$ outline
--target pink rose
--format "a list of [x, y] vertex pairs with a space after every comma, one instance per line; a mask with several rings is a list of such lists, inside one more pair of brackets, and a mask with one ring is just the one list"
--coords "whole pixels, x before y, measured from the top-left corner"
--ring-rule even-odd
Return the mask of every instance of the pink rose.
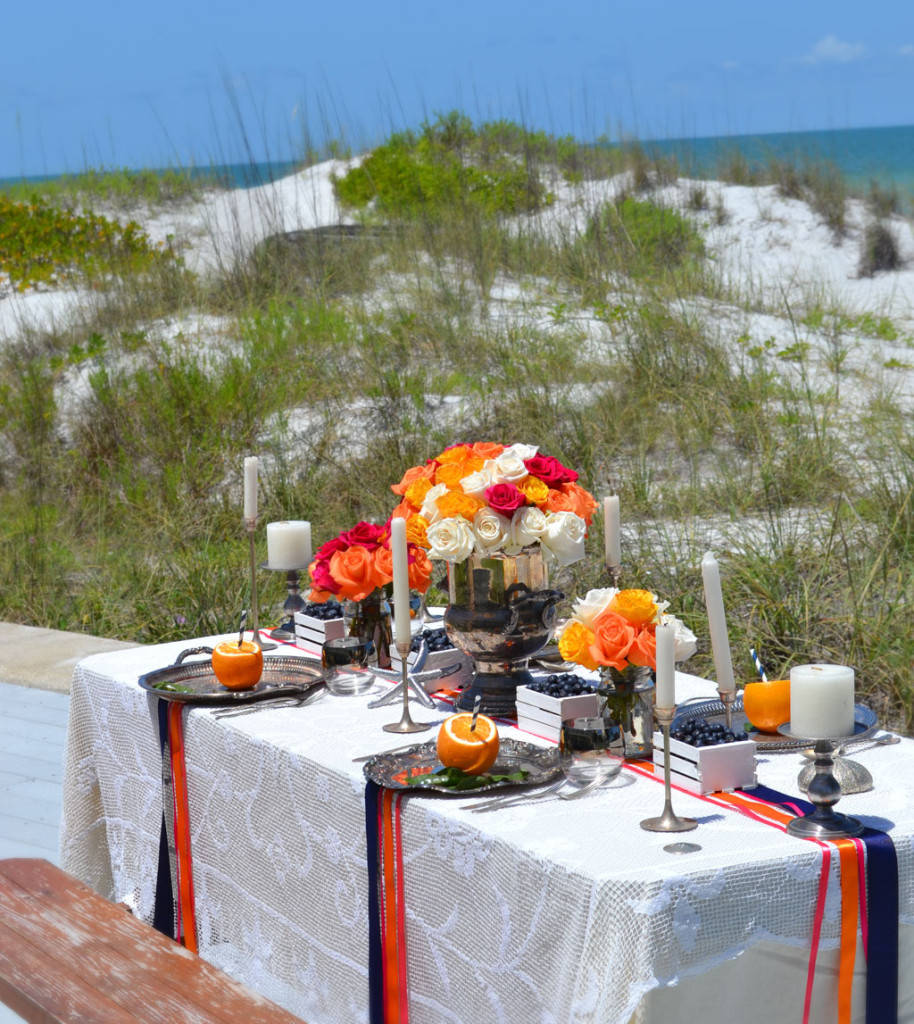
[[330, 571], [330, 563], [329, 558], [325, 560], [318, 557], [310, 566], [310, 572], [313, 588], [320, 591], [328, 591], [335, 594], [339, 592], [339, 588]]
[[340, 538], [348, 547], [361, 546], [371, 550], [380, 545], [383, 528], [369, 522], [361, 521], [348, 531], [341, 534]]
[[489, 506], [493, 511], [510, 518], [516, 510], [526, 505], [526, 497], [513, 483], [503, 482], [486, 489], [484, 493]]
[[530, 459], [525, 460], [524, 464], [530, 474], [546, 483], [551, 488], [558, 489], [562, 483], [574, 483], [578, 478], [577, 472], [566, 467], [554, 457], [538, 455]]

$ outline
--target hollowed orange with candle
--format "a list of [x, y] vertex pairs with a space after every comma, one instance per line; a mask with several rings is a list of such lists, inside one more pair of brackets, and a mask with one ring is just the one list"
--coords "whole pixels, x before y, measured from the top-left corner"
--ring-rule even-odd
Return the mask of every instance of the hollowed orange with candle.
[[743, 692], [743, 708], [747, 718], [752, 725], [761, 732], [776, 733], [779, 727], [790, 720], [790, 679], [753, 682], [745, 685]]

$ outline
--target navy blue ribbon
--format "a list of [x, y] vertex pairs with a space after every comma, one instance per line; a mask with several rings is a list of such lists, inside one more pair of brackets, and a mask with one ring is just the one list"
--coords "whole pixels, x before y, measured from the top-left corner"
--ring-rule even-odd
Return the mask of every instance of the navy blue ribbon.
[[[899, 901], [897, 856], [893, 842], [888, 833], [866, 826], [861, 838], [866, 848], [866, 881], [867, 907], [860, 909], [867, 913], [868, 931], [866, 978], [866, 1024], [898, 1024]], [[784, 806], [789, 811], [793, 805], [807, 815], [814, 810], [813, 804], [759, 784], [750, 794], [766, 802]]]
[[[157, 876], [153, 913], [153, 927], [174, 940], [175, 936], [175, 904], [165, 816], [166, 811], [163, 799], [163, 806], [158, 853]], [[158, 722], [160, 749], [164, 763], [165, 748], [168, 741], [168, 701], [158, 698], [157, 703]]]
[[367, 779], [365, 789], [366, 857], [368, 876], [368, 929], [369, 947], [368, 954], [369, 1010], [370, 1024], [384, 1024], [384, 994], [379, 875], [379, 851], [378, 818], [381, 787]]

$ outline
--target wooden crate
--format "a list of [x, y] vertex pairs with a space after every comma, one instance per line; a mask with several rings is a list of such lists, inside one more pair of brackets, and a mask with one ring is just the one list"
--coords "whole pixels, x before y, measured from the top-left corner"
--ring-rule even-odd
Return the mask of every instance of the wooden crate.
[[[757, 784], [756, 767], [756, 743], [748, 739], [714, 746], [698, 747], [670, 738], [670, 748], [671, 780], [673, 784], [698, 794], [754, 788]], [[656, 774], [662, 774], [664, 753], [662, 732], [655, 732], [653, 739], [653, 758]]]

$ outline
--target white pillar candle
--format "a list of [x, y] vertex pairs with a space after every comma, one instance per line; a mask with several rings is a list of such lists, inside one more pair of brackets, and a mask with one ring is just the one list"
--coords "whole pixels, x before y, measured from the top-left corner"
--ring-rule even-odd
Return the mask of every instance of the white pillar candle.
[[268, 563], [271, 568], [284, 569], [304, 569], [310, 564], [312, 556], [311, 533], [310, 523], [306, 521], [280, 521], [267, 524], [266, 530], [268, 554]]
[[703, 558], [701, 565], [708, 619], [718, 690], [722, 692], [735, 690], [735, 686], [718, 563], [712, 553], [708, 552]]
[[410, 600], [408, 573], [408, 554], [406, 534], [406, 520], [400, 517], [394, 517], [391, 522], [391, 535], [390, 539], [393, 573], [394, 625], [394, 638], [397, 645], [409, 644], [411, 637]]
[[607, 566], [621, 566], [620, 508], [618, 495], [610, 495], [603, 498], [605, 561]]
[[790, 730], [796, 736], [810, 739], [838, 737], [852, 735], [854, 731], [854, 670], [850, 667], [825, 664], [794, 666], [790, 671]]
[[248, 519], [256, 519], [257, 515], [258, 459], [255, 455], [244, 458], [244, 485], [243, 518]]
[[670, 626], [658, 625], [655, 632], [656, 648], [656, 662], [655, 679], [656, 683], [655, 700], [656, 706], [662, 708], [675, 708], [675, 636], [674, 631]]

